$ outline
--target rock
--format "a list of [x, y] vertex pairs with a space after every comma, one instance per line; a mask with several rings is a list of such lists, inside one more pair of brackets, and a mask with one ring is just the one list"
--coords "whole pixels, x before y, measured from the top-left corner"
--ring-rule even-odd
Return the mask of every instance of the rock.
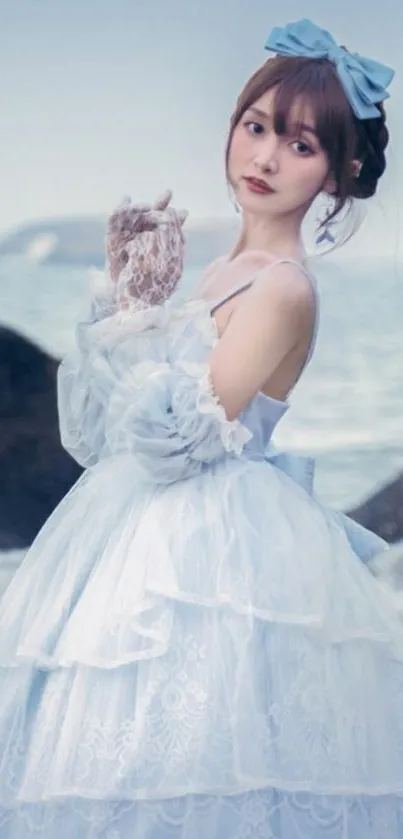
[[60, 445], [57, 410], [56, 377], [58, 362], [24, 336], [5, 326], [0, 326], [0, 545], [0, 550], [23, 549], [30, 545], [47, 518], [77, 479], [82, 470]]
[[393, 543], [403, 540], [403, 474], [400, 474], [378, 490], [357, 507], [347, 512], [350, 517], [368, 529], [380, 536], [388, 542]]

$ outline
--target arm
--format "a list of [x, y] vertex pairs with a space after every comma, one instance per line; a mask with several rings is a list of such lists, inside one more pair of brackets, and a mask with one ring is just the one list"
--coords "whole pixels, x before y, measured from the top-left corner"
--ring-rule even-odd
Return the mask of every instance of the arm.
[[95, 465], [101, 457], [107, 456], [109, 452], [105, 435], [105, 424], [108, 411], [109, 400], [128, 370], [146, 362], [163, 363], [167, 356], [167, 315], [162, 306], [129, 312], [108, 312], [105, 306], [101, 312], [96, 311], [90, 320], [79, 324], [76, 331], [76, 348], [59, 364], [57, 386], [59, 423], [62, 446], [85, 468]]
[[282, 264], [267, 272], [262, 272], [259, 282], [255, 285], [235, 311], [224, 334], [212, 353], [209, 362], [212, 383], [214, 391], [225, 411], [228, 420], [238, 416], [304, 336], [313, 328], [315, 303], [310, 282], [294, 265]]
[[105, 423], [108, 401], [123, 370], [147, 360], [160, 360], [166, 357], [165, 320], [162, 305], [175, 289], [182, 276], [184, 244], [182, 228], [187, 213], [168, 207], [172, 196], [169, 191], [153, 205], [133, 205], [127, 200], [110, 216], [106, 240], [107, 260], [104, 272], [92, 272], [92, 306], [88, 322], [80, 324], [77, 330], [77, 350], [61, 363], [58, 378], [58, 403], [61, 440], [65, 448], [84, 467], [91, 466], [108, 453], [105, 435]]
[[246, 296], [234, 314], [223, 336], [212, 351], [207, 365], [181, 362], [141, 365], [129, 370], [110, 396], [105, 427], [109, 451], [131, 454], [140, 477], [149, 482], [165, 484], [201, 473], [207, 464], [225, 457], [239, 457], [251, 434], [240, 423], [239, 416], [270, 375], [295, 346], [312, 325], [313, 297], [309, 281], [288, 266], [279, 266], [278, 272], [271, 272], [270, 281], [259, 286]]

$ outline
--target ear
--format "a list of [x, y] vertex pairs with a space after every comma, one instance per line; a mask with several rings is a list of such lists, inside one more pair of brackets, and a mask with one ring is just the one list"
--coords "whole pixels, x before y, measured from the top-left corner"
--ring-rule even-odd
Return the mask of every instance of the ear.
[[359, 178], [363, 164], [363, 161], [362, 161], [358, 159], [354, 159], [352, 162], [352, 169], [351, 167], [352, 177], [355, 179]]
[[336, 194], [337, 189], [337, 185], [335, 180], [331, 174], [329, 174], [323, 184], [322, 191], [326, 193], [331, 196]]

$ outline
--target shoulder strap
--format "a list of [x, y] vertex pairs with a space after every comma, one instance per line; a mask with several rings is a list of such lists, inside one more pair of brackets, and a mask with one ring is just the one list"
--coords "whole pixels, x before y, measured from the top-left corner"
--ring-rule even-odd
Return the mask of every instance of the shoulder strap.
[[[307, 278], [311, 286], [315, 303], [315, 322], [311, 341], [303, 369], [305, 369], [311, 358], [315, 348], [317, 337], [319, 322], [319, 301], [318, 292], [315, 279], [304, 264], [292, 258], [279, 258], [272, 263], [260, 270], [267, 272], [279, 264], [293, 264], [301, 270]], [[225, 293], [222, 297], [212, 301], [210, 305], [210, 310], [212, 315], [225, 303], [243, 291], [246, 290], [254, 284], [258, 278], [261, 272], [259, 270], [250, 280], [244, 281], [238, 284]]]
[[211, 301], [210, 308], [211, 314], [215, 314], [213, 313], [226, 302], [230, 300], [238, 294], [247, 289], [252, 285], [255, 279], [255, 276], [250, 279], [251, 280], [244, 281], [240, 283], [233, 287], [228, 291], [221, 297]]
[[[211, 301], [210, 307], [212, 315], [221, 305], [230, 300], [238, 294], [252, 286], [255, 282], [261, 272], [259, 270], [251, 279], [241, 282], [230, 289], [221, 297]], [[289, 258], [279, 258], [269, 265], [260, 270], [267, 272], [279, 264], [290, 263], [295, 265], [301, 269], [311, 282], [314, 289], [313, 277], [312, 278], [304, 265], [295, 259]]]

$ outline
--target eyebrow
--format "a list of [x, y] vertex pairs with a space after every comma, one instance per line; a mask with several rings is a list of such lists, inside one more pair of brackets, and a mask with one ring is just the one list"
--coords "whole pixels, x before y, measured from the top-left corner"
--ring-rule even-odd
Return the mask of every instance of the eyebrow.
[[[259, 109], [254, 106], [252, 106], [246, 110], [253, 113], [261, 119], [271, 120], [270, 115], [266, 112]], [[317, 138], [317, 133], [313, 126], [309, 125], [305, 123], [299, 123], [299, 129], [306, 132], [310, 133]]]

